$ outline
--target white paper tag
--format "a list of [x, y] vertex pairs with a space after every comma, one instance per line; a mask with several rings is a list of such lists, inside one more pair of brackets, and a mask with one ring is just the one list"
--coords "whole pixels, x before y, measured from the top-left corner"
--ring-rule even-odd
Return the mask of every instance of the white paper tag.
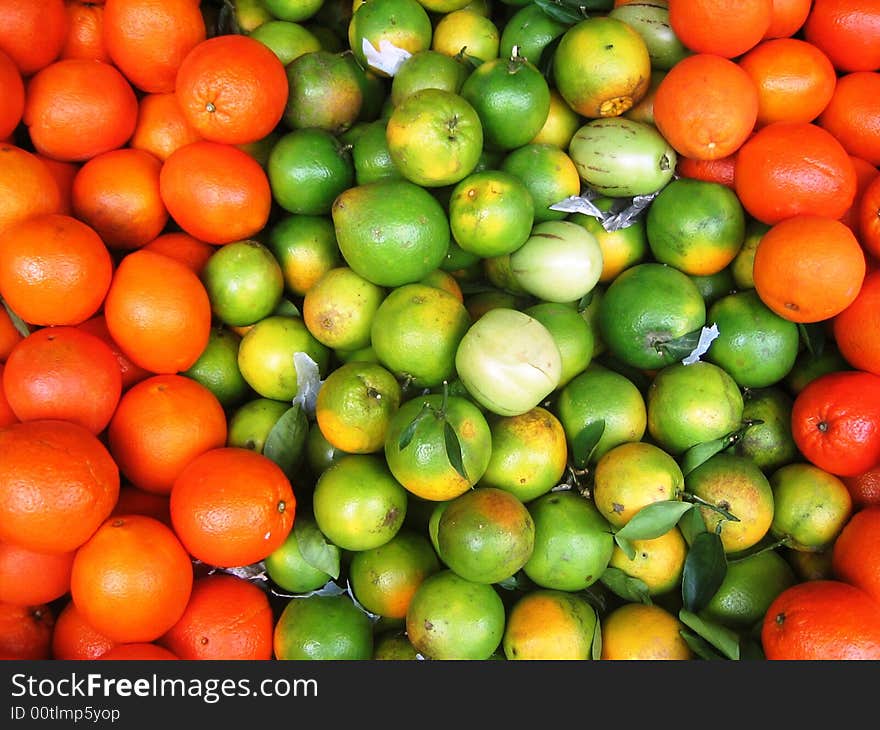
[[393, 77], [402, 65], [412, 54], [404, 49], [397, 47], [385, 39], [379, 40], [379, 49], [376, 49], [368, 39], [364, 38], [362, 42], [362, 50], [369, 65], [375, 69], [383, 72]]
[[705, 354], [708, 350], [711, 344], [719, 336], [719, 330], [714, 322], [711, 326], [702, 328], [699, 337], [698, 342], [696, 346], [689, 355], [684, 358], [681, 362], [685, 365], [690, 365], [699, 361], [701, 355]]
[[570, 196], [548, 207], [551, 210], [569, 213], [579, 213], [595, 217], [601, 220], [605, 215], [589, 198], [582, 196]]

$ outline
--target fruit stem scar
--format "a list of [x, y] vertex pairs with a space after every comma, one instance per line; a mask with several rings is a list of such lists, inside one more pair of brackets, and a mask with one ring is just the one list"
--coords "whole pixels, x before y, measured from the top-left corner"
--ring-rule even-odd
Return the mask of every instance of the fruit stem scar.
[[776, 615], [775, 619], [775, 623], [779, 626], [783, 625], [785, 620], [785, 614], [781, 612]]
[[280, 514], [281, 513], [285, 512], [286, 508], [286, 504], [284, 500], [278, 501], [277, 510]]
[[216, 108], [213, 102], [208, 102], [205, 107], [207, 112], [212, 113], [216, 112]]
[[828, 423], [825, 421], [820, 421], [817, 426], [818, 430], [823, 433], [827, 432], [828, 428]]

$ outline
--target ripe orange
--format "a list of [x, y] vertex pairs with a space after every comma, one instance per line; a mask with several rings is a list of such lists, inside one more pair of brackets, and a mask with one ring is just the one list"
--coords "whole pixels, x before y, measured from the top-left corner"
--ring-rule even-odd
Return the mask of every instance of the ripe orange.
[[880, 308], [880, 271], [875, 270], [867, 274], [857, 295], [850, 305], [834, 317], [832, 325], [833, 336], [838, 349], [848, 363], [854, 368], [880, 375]]
[[156, 660], [163, 661], [180, 659], [168, 650], [153, 643], [147, 642], [133, 642], [129, 643], [117, 644], [97, 658], [100, 660], [116, 660], [147, 661]]
[[797, 38], [780, 38], [762, 41], [736, 61], [753, 79], [758, 90], [758, 107], [757, 126], [761, 127], [776, 121], [810, 122], [820, 115], [832, 99], [837, 81], [836, 71], [827, 56], [815, 46]]
[[880, 9], [873, 0], [815, 0], [801, 30], [806, 41], [816, 46], [828, 55], [837, 70], [843, 72], [876, 70], [880, 65]]
[[880, 505], [866, 507], [854, 513], [840, 532], [832, 547], [832, 567], [834, 574], [838, 579], [862, 589], [876, 600], [880, 601], [880, 556], [878, 552], [877, 530], [880, 529]]
[[68, 600], [58, 614], [54, 626], [51, 643], [51, 658], [59, 660], [92, 660], [98, 658], [116, 645], [114, 641], [97, 630], [86, 621], [72, 600]]
[[[850, 228], [859, 240], [867, 254], [872, 254], [872, 247], [874, 243], [870, 238], [871, 220], [866, 221], [867, 234], [862, 232], [862, 223], [860, 218], [862, 203], [869, 185], [873, 182], [874, 178], [880, 176], [880, 170], [872, 163], [860, 157], [850, 154], [850, 158], [856, 171], [857, 181], [856, 195], [852, 204], [840, 219], [845, 224]], [[880, 247], [875, 247], [873, 251], [880, 251]], [[866, 201], [865, 205], [870, 205]]]
[[4, 51], [0, 49], [0, 84], [4, 90], [3, 98], [0, 102], [0, 139], [10, 136], [18, 126], [23, 114], [25, 99], [25, 92], [24, 83], [18, 68], [12, 59]]
[[272, 200], [271, 187], [266, 173], [256, 160], [245, 152], [231, 145], [205, 141], [199, 141], [178, 148], [165, 161], [160, 172], [160, 194], [172, 218], [186, 232], [201, 240], [217, 245], [249, 238], [261, 231], [268, 221]]
[[216, 250], [214, 246], [199, 240], [188, 234], [180, 232], [168, 232], [157, 237], [142, 247], [146, 250], [150, 250], [180, 261], [198, 275], [200, 274], [208, 260]]
[[120, 263], [114, 275], [104, 303], [104, 313], [110, 333], [122, 351], [132, 362], [154, 373], [172, 373], [186, 370], [195, 362], [208, 342], [211, 324], [210, 302], [204, 286], [195, 273], [180, 262], [152, 251], [139, 250], [127, 254]]
[[59, 190], [49, 169], [36, 155], [12, 144], [0, 144], [0, 224], [0, 234], [13, 224], [32, 216], [60, 212], [62, 200]]
[[187, 53], [206, 38], [206, 24], [198, 2], [194, 0], [106, 0], [104, 17], [104, 40], [107, 51], [113, 62], [134, 86], [148, 93], [168, 93], [174, 91], [179, 67]]
[[681, 177], [707, 181], [722, 184], [730, 188], [734, 188], [735, 152], [725, 157], [703, 160], [679, 155], [676, 164], [676, 173]]
[[260, 140], [271, 132], [280, 122], [286, 106], [289, 92], [287, 76], [284, 66], [274, 52], [261, 42], [245, 35], [227, 34], [204, 40], [194, 47], [183, 60], [178, 71], [174, 90], [184, 115], [194, 129], [206, 140], [231, 144], [243, 144]]
[[812, 0], [773, 0], [770, 26], [765, 33], [764, 38], [780, 38], [793, 36], [801, 29], [810, 12], [812, 4]]
[[97, 60], [105, 62], [112, 62], [107, 50], [104, 38], [104, 4], [85, 0], [65, 0], [65, 7], [67, 18], [67, 30], [59, 58], [63, 59], [76, 58]]
[[696, 53], [707, 53], [729, 58], [737, 57], [748, 51], [760, 42], [769, 28], [773, 15], [773, 0], [669, 0], [669, 22], [673, 32], [686, 47]]
[[108, 247], [116, 249], [132, 249], [139, 248], [159, 235], [167, 224], [168, 214], [159, 192], [159, 175], [162, 163], [150, 153], [140, 150], [125, 148], [111, 151], [95, 156], [81, 167], [74, 178], [72, 193], [72, 203], [76, 217], [94, 228]]
[[194, 557], [212, 566], [229, 567], [248, 565], [262, 560], [283, 544], [292, 528], [296, 502], [290, 481], [280, 467], [268, 457], [244, 448], [232, 447], [218, 447], [204, 452], [189, 462], [175, 479], [171, 492], [171, 514], [173, 527], [183, 543]]
[[0, 295], [21, 318], [32, 325], [76, 325], [94, 315], [100, 308], [109, 289], [113, 274], [111, 255], [94, 229], [76, 218], [55, 213], [33, 216], [12, 226], [0, 235]]
[[688, 660], [693, 658], [693, 654], [680, 632], [684, 627], [678, 618], [660, 605], [654, 604], [624, 603], [611, 611], [602, 621], [602, 660]]
[[79, 324], [77, 328], [101, 339], [108, 345], [117, 361], [120, 370], [122, 381], [122, 391], [126, 391], [131, 386], [149, 376], [150, 372], [132, 363], [122, 352], [110, 333], [103, 313], [99, 313]]
[[597, 611], [583, 596], [561, 591], [543, 589], [531, 591], [517, 599], [511, 608], [507, 617], [502, 645], [504, 655], [507, 660], [585, 660], [591, 657], [591, 648], [597, 624]]
[[0, 603], [10, 603], [23, 606], [32, 606], [51, 602], [63, 596], [69, 591], [71, 570], [75, 551], [56, 553], [46, 553], [30, 550], [11, 543], [0, 542]]
[[118, 362], [109, 345], [98, 337], [76, 327], [60, 326], [37, 329], [17, 344], [10, 354], [5, 365], [2, 382], [8, 403], [19, 420], [57, 419], [78, 423], [97, 436], [108, 424], [120, 399], [122, 379]]
[[72, 195], [73, 181], [81, 165], [80, 163], [59, 160], [37, 153], [36, 157], [41, 160], [48, 169], [58, 188], [61, 202], [59, 208], [56, 212], [66, 215], [73, 216]]
[[63, 0], [47, 0], [37, 3], [32, 0], [1, 0], [0, 5], [0, 49], [10, 56], [16, 63], [22, 75], [28, 77], [57, 59], [63, 47], [68, 27]]
[[84, 427], [70, 422], [54, 420], [40, 420], [14, 424], [0, 430], [0, 483], [7, 485], [0, 495], [0, 539], [35, 551], [56, 553], [74, 550], [84, 543], [111, 513], [119, 492], [119, 470], [102, 442]]
[[268, 660], [272, 658], [272, 648], [274, 623], [272, 609], [266, 592], [257, 584], [230, 574], [216, 573], [195, 579], [190, 598], [181, 618], [156, 642], [183, 660]]
[[880, 375], [857, 370], [828, 373], [810, 381], [795, 398], [791, 414], [792, 434], [796, 444], [805, 457], [819, 468], [839, 476], [854, 476], [880, 464]]
[[0, 361], [0, 428], [19, 422], [19, 420], [10, 406], [6, 397], [2, 384], [2, 378], [5, 368], [5, 364]]
[[724, 158], [736, 152], [752, 132], [757, 119], [759, 98], [756, 84], [744, 69], [732, 61], [715, 54], [697, 53], [683, 59], [667, 72], [657, 87], [653, 107], [654, 122], [657, 128], [678, 153], [686, 157], [703, 160]]
[[781, 121], [769, 124], [758, 131], [742, 145], [737, 155], [735, 170], [735, 189], [746, 211], [760, 221], [771, 225], [799, 213], [807, 213], [837, 219], [845, 213], [855, 198], [857, 181], [853, 163], [841, 143], [828, 131], [814, 123]]
[[163, 162], [175, 150], [187, 144], [201, 140], [201, 136], [189, 123], [184, 115], [176, 96], [173, 92], [154, 94], [146, 94], [140, 98], [136, 125], [129, 143], [130, 147], [149, 152]]
[[169, 500], [168, 495], [162, 495], [142, 490], [129, 484], [123, 483], [120, 489], [119, 498], [110, 516], [122, 516], [134, 514], [152, 517], [171, 527]]
[[125, 145], [133, 133], [137, 118], [138, 102], [131, 85], [117, 68], [109, 63], [86, 59], [67, 59], [54, 62], [37, 73], [29, 82], [23, 118], [33, 144], [38, 152], [60, 160], [79, 161], [87, 160], [99, 154]]
[[108, 446], [123, 475], [136, 487], [158, 494], [169, 494], [175, 479], [190, 461], [207, 450], [225, 445], [227, 434], [226, 416], [218, 400], [208, 388], [192, 379], [178, 374], [152, 375], [133, 386], [123, 394], [108, 427], [107, 436]]
[[[842, 145], [849, 154], [862, 158], [875, 166], [880, 164], [880, 112], [870, 101], [880, 93], [880, 74], [876, 71], [857, 71], [841, 75], [838, 80], [828, 103], [818, 118], [817, 123], [832, 134]], [[878, 31], [880, 31], [880, 20], [878, 20]]]
[[153, 641], [170, 628], [181, 616], [191, 595], [193, 570], [190, 557], [173, 531], [158, 520], [142, 515], [122, 515], [108, 518], [76, 553], [71, 576], [71, 597], [84, 619], [96, 629], [114, 641], [122, 643]]
[[42, 604], [34, 606], [21, 606], [10, 603], [0, 603], [0, 660], [45, 660], [50, 658], [51, 641], [55, 618], [54, 612], [49, 604]]
[[875, 660], [880, 658], [880, 603], [858, 588], [838, 580], [821, 579], [799, 582], [780, 593], [767, 610], [761, 628], [761, 642], [767, 660]]
[[[791, 216], [773, 225], [761, 237], [756, 250], [753, 265], [754, 285], [761, 300], [778, 315], [795, 322], [817, 322], [831, 318], [843, 311], [854, 301], [862, 285], [866, 269], [865, 258], [857, 239], [846, 225], [829, 217], [804, 213]], [[816, 272], [821, 272], [821, 278], [817, 277]]]

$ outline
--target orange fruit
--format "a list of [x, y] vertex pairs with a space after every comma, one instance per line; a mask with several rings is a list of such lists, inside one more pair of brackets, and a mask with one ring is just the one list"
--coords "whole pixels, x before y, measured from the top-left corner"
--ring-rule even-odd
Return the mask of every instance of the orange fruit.
[[[857, 204], [858, 232], [859, 238], [866, 252], [876, 259], [880, 253], [880, 181], [874, 179], [867, 183]], [[875, 175], [876, 179], [880, 175]]]
[[760, 636], [764, 654], [768, 660], [875, 660], [880, 658], [880, 603], [860, 589], [838, 580], [826, 579], [799, 582], [780, 593], [769, 607], [763, 619]]
[[263, 560], [286, 540], [293, 524], [296, 502], [290, 481], [279, 466], [268, 457], [243, 448], [225, 446], [207, 450], [188, 462], [175, 479], [171, 492], [171, 518], [175, 531], [192, 556], [208, 564], [219, 567], [243, 566]]
[[880, 375], [880, 343], [877, 336], [880, 331], [880, 319], [878, 319], [878, 306], [880, 306], [880, 273], [875, 270], [867, 274], [854, 300], [832, 319], [832, 328], [834, 340], [841, 354], [853, 368], [870, 372]]
[[[817, 124], [831, 133], [842, 145], [849, 154], [862, 158], [875, 166], [880, 164], [880, 113], [868, 101], [880, 91], [880, 74], [876, 70], [848, 72], [839, 77], [829, 101], [817, 119]], [[880, 30], [880, 14], [878, 14], [878, 30]]]
[[101, 339], [109, 346], [119, 366], [122, 380], [122, 391], [125, 391], [133, 385], [149, 376], [150, 372], [132, 363], [121, 351], [109, 332], [103, 313], [99, 313], [79, 324], [77, 328]]
[[676, 164], [676, 173], [681, 177], [718, 183], [734, 188], [735, 152], [730, 155], [715, 159], [697, 159], [679, 155]]
[[805, 458], [820, 468], [838, 476], [854, 476], [880, 464], [880, 375], [854, 370], [828, 373], [812, 380], [798, 393], [793, 404], [791, 418], [793, 439]]
[[[866, 267], [864, 254], [852, 231], [840, 221], [824, 216], [802, 213], [787, 218], [775, 224], [762, 236], [755, 253], [753, 272], [755, 289], [763, 302], [778, 315], [793, 322], [806, 323], [826, 320], [844, 311], [856, 298], [864, 281]], [[822, 271], [822, 279], [816, 279], [815, 271]]]
[[34, 606], [21, 606], [9, 603], [0, 603], [0, 658], [16, 660], [45, 660], [50, 658], [51, 643], [55, 617], [54, 612], [49, 604], [42, 604]]
[[66, 215], [74, 215], [72, 201], [73, 181], [82, 163], [57, 160], [38, 153], [35, 155], [45, 164], [56, 183], [59, 190], [61, 201], [60, 207], [56, 212]]
[[844, 223], [850, 228], [860, 241], [867, 255], [872, 253], [872, 242], [870, 238], [870, 222], [867, 223], [868, 232], [862, 232], [862, 223], [860, 219], [860, 212], [865, 195], [869, 185], [873, 182], [874, 178], [880, 176], [880, 170], [872, 163], [860, 157], [850, 154], [850, 158], [854, 166], [857, 177], [857, 186], [856, 193], [853, 203], [840, 219]]
[[831, 60], [837, 70], [843, 72], [876, 70], [880, 65], [880, 11], [872, 0], [815, 0], [801, 29], [804, 39], [821, 49]]
[[25, 92], [24, 83], [18, 68], [14, 62], [4, 51], [0, 50], [0, 81], [5, 91], [3, 100], [0, 104], [0, 139], [12, 135], [21, 120], [24, 108], [25, 98]]
[[[639, 580], [644, 583], [648, 596], [661, 596], [670, 594], [681, 586], [688, 547], [680, 529], [676, 526], [658, 537], [647, 539], [632, 539], [631, 546], [634, 551], [633, 557], [629, 557], [618, 544], [615, 544], [608, 564], [609, 568], [622, 572], [626, 578]], [[613, 587], [609, 585], [609, 590], [614, 591]]]
[[876, 505], [880, 505], [880, 467], [875, 467], [854, 476], [841, 478], [851, 495], [854, 510], [858, 510], [864, 507]]
[[134, 86], [147, 93], [168, 93], [174, 91], [179, 67], [187, 53], [198, 44], [205, 40], [207, 29], [199, 4], [191, 0], [106, 0], [104, 16], [104, 40], [107, 51], [113, 62]]
[[812, 6], [812, 0], [773, 0], [770, 26], [765, 33], [764, 38], [780, 38], [793, 36], [801, 29], [809, 14]]
[[39, 71], [29, 82], [23, 118], [35, 149], [46, 156], [68, 161], [85, 161], [103, 152], [125, 146], [135, 129], [138, 107], [137, 99], [130, 84], [115, 66], [101, 61], [85, 59], [65, 59], [53, 63]]
[[686, 660], [695, 658], [680, 632], [685, 628], [677, 617], [658, 604], [624, 603], [611, 611], [608, 615], [603, 617], [601, 624], [602, 649], [601, 660]]
[[159, 175], [162, 163], [149, 152], [125, 148], [103, 153], [92, 158], [81, 167], [75, 176], [72, 189], [72, 205], [76, 217], [93, 228], [108, 247], [118, 249], [136, 249], [155, 238], [163, 231], [169, 216], [159, 192]]
[[596, 609], [582, 596], [565, 592], [544, 589], [531, 591], [519, 597], [510, 608], [506, 621], [502, 645], [505, 658], [509, 660], [586, 660], [591, 658], [591, 649], [598, 619]]
[[880, 576], [878, 556], [877, 530], [880, 525], [880, 506], [867, 506], [851, 516], [835, 540], [832, 549], [832, 567], [835, 575], [838, 579], [861, 588], [876, 600], [880, 600]]
[[191, 595], [193, 570], [190, 557], [173, 531], [158, 520], [142, 515], [125, 515], [108, 518], [76, 552], [71, 577], [71, 597], [85, 621], [115, 642], [122, 643], [153, 641], [167, 631], [181, 616]]
[[68, 552], [81, 546], [111, 513], [119, 492], [119, 470], [103, 443], [83, 426], [72, 422], [53, 420], [40, 420], [13, 424], [0, 431], [0, 481], [7, 486], [0, 496], [0, 540], [40, 552]]
[[65, 0], [65, 7], [67, 18], [67, 31], [62, 49], [59, 58], [78, 58], [91, 59], [107, 62], [112, 62], [107, 50], [104, 38], [104, 4], [82, 0]]
[[140, 248], [168, 256], [181, 262], [198, 275], [216, 250], [214, 246], [198, 239], [186, 233], [178, 232], [169, 232], [160, 235]]
[[59, 57], [64, 44], [68, 26], [63, 0], [48, 0], [37, 4], [29, 0], [1, 0], [0, 5], [0, 49], [10, 56], [16, 63], [22, 75], [28, 77], [49, 64]]
[[210, 38], [199, 43], [186, 54], [177, 72], [174, 90], [184, 115], [192, 127], [207, 141], [238, 145], [257, 141], [269, 134], [281, 120], [287, 102], [289, 90], [285, 68], [275, 53], [259, 41], [244, 35], [228, 34]]
[[169, 494], [175, 479], [190, 461], [207, 450], [223, 446], [227, 437], [227, 420], [221, 404], [208, 388], [190, 378], [177, 374], [151, 375], [128, 389], [121, 398], [107, 429], [107, 446], [125, 478], [138, 488], [158, 494]]
[[654, 124], [676, 151], [683, 156], [699, 160], [710, 160], [728, 157], [739, 149], [752, 132], [757, 119], [759, 99], [758, 90], [754, 81], [740, 65], [724, 57], [711, 53], [696, 53], [683, 59], [667, 72], [657, 87], [653, 107]]
[[370, 70], [383, 77], [394, 76], [389, 71], [368, 59], [364, 50], [364, 41], [368, 41], [377, 51], [381, 48], [383, 40], [411, 54], [430, 48], [433, 32], [432, 22], [427, 10], [416, 0], [372, 0], [354, 7], [347, 30], [348, 45], [362, 68]]
[[129, 147], [149, 152], [163, 162], [177, 149], [186, 145], [200, 140], [201, 136], [190, 124], [184, 115], [176, 96], [172, 91], [167, 93], [145, 94], [139, 99], [138, 114], [134, 131], [129, 141]]
[[743, 144], [737, 154], [735, 169], [735, 189], [745, 210], [760, 221], [771, 225], [798, 214], [807, 214], [837, 219], [847, 211], [855, 198], [857, 182], [854, 166], [847, 152], [839, 141], [828, 131], [814, 123], [779, 121], [764, 126]]
[[117, 407], [121, 392], [122, 378], [118, 362], [109, 345], [98, 337], [76, 327], [59, 326], [37, 329], [14, 347], [5, 364], [2, 383], [8, 403], [19, 420], [57, 419], [78, 423], [97, 436], [104, 430]]
[[[481, 64], [498, 58], [500, 48], [500, 31], [491, 18], [468, 7], [460, 7], [450, 10], [445, 10], [434, 26], [431, 41], [431, 49], [453, 58], [459, 56], [463, 60], [470, 59]], [[421, 4], [428, 9], [426, 2], [422, 0]], [[456, 4], [461, 4], [460, 0], [456, 0]]]
[[180, 659], [175, 654], [154, 643], [146, 642], [134, 642], [117, 644], [97, 658], [101, 660], [116, 661], [150, 661], [154, 660], [163, 661]]
[[245, 152], [231, 145], [199, 140], [179, 148], [164, 161], [160, 174], [160, 194], [171, 217], [184, 231], [203, 241], [218, 245], [249, 238], [261, 231], [268, 221], [272, 200], [271, 188], [266, 173], [256, 160]]
[[136, 364], [154, 373], [172, 373], [188, 369], [197, 359], [208, 342], [211, 324], [210, 302], [204, 286], [195, 273], [180, 262], [152, 251], [137, 250], [125, 256], [116, 270], [104, 303], [104, 313], [110, 333], [125, 355]]
[[117, 503], [110, 516], [136, 514], [152, 517], [171, 527], [169, 500], [167, 495], [152, 493], [124, 483], [121, 487]]
[[758, 127], [778, 121], [810, 122], [817, 118], [832, 100], [837, 82], [837, 74], [831, 62], [823, 52], [815, 46], [803, 40], [794, 38], [779, 38], [762, 41], [736, 61], [754, 81], [758, 91], [758, 114], [756, 123]]
[[109, 251], [93, 228], [72, 216], [50, 213], [28, 217], [0, 234], [0, 296], [19, 317], [32, 325], [76, 325], [93, 316], [102, 306], [113, 276], [113, 264]]
[[728, 58], [738, 57], [748, 51], [760, 42], [769, 28], [773, 14], [773, 0], [669, 0], [669, 23], [675, 35], [687, 48], [696, 53], [706, 53]]
[[116, 645], [114, 641], [97, 630], [86, 621], [72, 600], [68, 600], [61, 609], [57, 616], [52, 634], [51, 655], [53, 659], [62, 660], [92, 660], [98, 658]]
[[10, 603], [25, 606], [30, 606], [53, 602], [68, 593], [70, 585], [70, 577], [75, 551], [56, 553], [46, 553], [30, 550], [11, 543], [0, 542], [0, 603]]
[[167, 632], [157, 639], [156, 643], [165, 648], [182, 660], [268, 660], [272, 658], [272, 641], [274, 625], [272, 609], [267, 594], [258, 584], [230, 574], [216, 573], [198, 578], [193, 582], [191, 596], [181, 617]]
[[6, 397], [2, 384], [2, 378], [5, 367], [5, 363], [0, 363], [0, 427], [4, 427], [10, 425], [19, 421], [19, 420], [10, 406]]
[[48, 167], [34, 154], [13, 144], [0, 144], [0, 158], [3, 162], [0, 168], [0, 235], [13, 224], [35, 215], [58, 213], [62, 210], [62, 199], [59, 189]]

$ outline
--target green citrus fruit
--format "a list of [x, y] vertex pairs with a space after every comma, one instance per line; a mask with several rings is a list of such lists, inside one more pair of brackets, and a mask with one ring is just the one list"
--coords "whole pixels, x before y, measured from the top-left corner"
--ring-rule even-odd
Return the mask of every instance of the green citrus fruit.
[[333, 578], [331, 574], [311, 564], [303, 553], [304, 548], [307, 554], [313, 542], [320, 545], [326, 550], [335, 551], [337, 560], [339, 556], [339, 548], [327, 544], [312, 516], [300, 513], [297, 514], [294, 526], [284, 543], [265, 559], [266, 575], [278, 586], [285, 591], [296, 594], [312, 592], [320, 588]]
[[265, 8], [276, 18], [287, 21], [296, 22], [307, 20], [311, 18], [316, 14], [323, 4], [323, 0], [260, 0]]
[[498, 56], [502, 58], [509, 58], [513, 53], [514, 46], [516, 46], [518, 55], [527, 59], [537, 66], [541, 62], [544, 51], [552, 41], [563, 34], [568, 25], [552, 17], [538, 5], [530, 2], [514, 12], [504, 24], [501, 34]]
[[385, 179], [398, 179], [403, 177], [391, 158], [386, 135], [386, 120], [379, 119], [372, 122], [365, 123], [362, 132], [353, 143], [351, 153], [355, 171], [355, 183], [360, 185]]
[[431, 44], [431, 48], [450, 57], [455, 57], [468, 62], [478, 64], [497, 58], [500, 44], [500, 30], [490, 17], [466, 8], [461, 8], [444, 14], [436, 21]]
[[304, 53], [321, 49], [320, 41], [309, 30], [299, 23], [285, 20], [273, 20], [262, 24], [251, 32], [250, 36], [270, 48], [285, 66]]
[[426, 88], [436, 88], [458, 94], [470, 70], [464, 59], [445, 54], [430, 48], [415, 53], [404, 61], [393, 78], [390, 89], [390, 102], [396, 108], [408, 95]]
[[282, 660], [366, 660], [371, 658], [373, 651], [373, 635], [371, 619], [346, 594], [330, 595], [314, 594], [290, 599], [282, 611], [274, 628], [273, 641], [275, 659]]
[[743, 244], [730, 266], [735, 285], [738, 290], [754, 288], [753, 265], [758, 244], [770, 226], [755, 219], [749, 218], [746, 223], [746, 230]]
[[581, 596], [563, 591], [540, 589], [523, 594], [510, 608], [502, 641], [505, 658], [511, 660], [591, 660], [591, 648], [598, 621], [597, 612], [589, 602]]
[[334, 226], [327, 216], [310, 216], [292, 215], [281, 219], [268, 229], [266, 243], [281, 267], [287, 292], [301, 298], [315, 282], [326, 272], [342, 263], [342, 258], [336, 240]]
[[279, 419], [292, 405], [288, 402], [260, 397], [256, 397], [238, 406], [230, 415], [228, 420], [227, 439], [226, 445], [250, 449], [258, 453], [262, 453], [268, 435]]
[[592, 330], [586, 321], [575, 308], [567, 304], [552, 302], [541, 302], [522, 310], [527, 314], [536, 319], [548, 329], [557, 345], [561, 355], [562, 369], [557, 389], [563, 387], [587, 368], [591, 361], [594, 349], [594, 338]]
[[572, 196], [578, 196], [581, 191], [581, 181], [577, 167], [566, 151], [552, 144], [531, 142], [513, 150], [504, 157], [499, 166], [501, 170], [512, 173], [522, 181], [531, 194], [534, 205], [534, 219], [536, 223], [549, 220], [563, 220], [569, 215], [566, 211], [550, 210], [550, 207]]
[[193, 365], [181, 374], [191, 378], [208, 388], [226, 409], [235, 407], [242, 403], [252, 391], [240, 372], [237, 364], [238, 350], [241, 338], [238, 334], [225, 327], [215, 327], [211, 329], [206, 347]]
[[341, 53], [331, 52], [323, 49], [302, 54], [286, 66], [289, 91], [283, 118], [285, 124], [292, 129], [318, 128], [336, 135], [350, 128], [359, 118], [364, 101], [363, 92], [357, 72]]
[[388, 44], [409, 54], [430, 48], [433, 32], [431, 21], [427, 11], [417, 0], [369, 0], [354, 7], [348, 29], [348, 46], [361, 66], [383, 76], [388, 77], [394, 74], [383, 64], [378, 64], [375, 57], [366, 55], [365, 47], [368, 43], [375, 51], [382, 51], [384, 45]]
[[799, 453], [791, 432], [791, 410], [794, 398], [780, 386], [770, 386], [766, 388], [750, 389], [744, 392], [743, 421], [752, 423], [745, 431], [742, 436], [730, 449], [733, 453], [751, 458], [761, 469], [768, 473], [796, 460]]

